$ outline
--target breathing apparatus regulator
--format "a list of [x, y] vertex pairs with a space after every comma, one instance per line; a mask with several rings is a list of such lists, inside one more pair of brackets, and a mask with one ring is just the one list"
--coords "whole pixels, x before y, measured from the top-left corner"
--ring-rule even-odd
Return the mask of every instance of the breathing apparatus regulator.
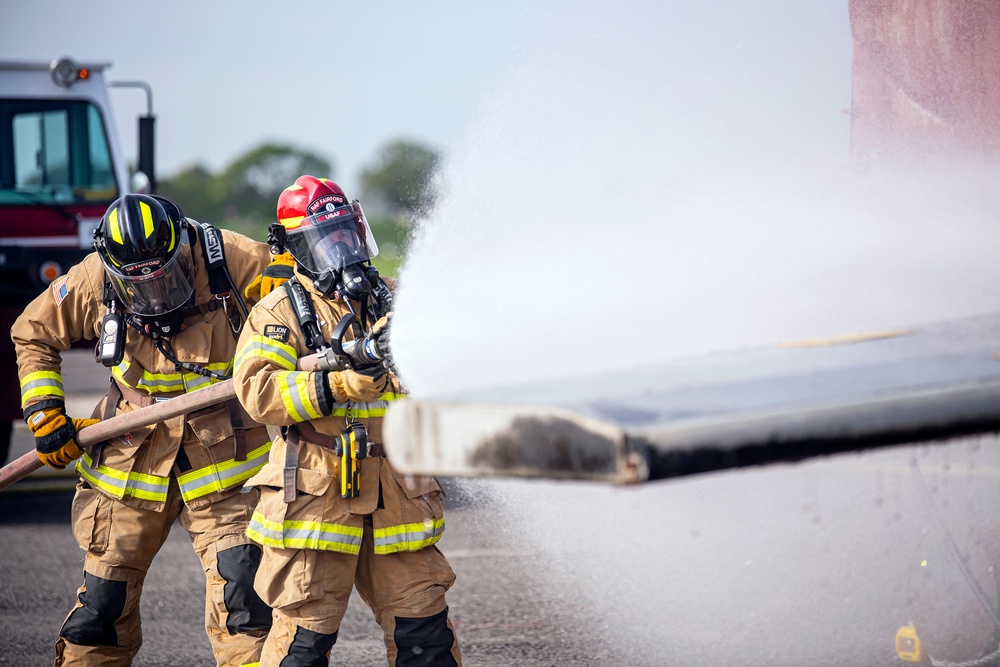
[[[178, 207], [167, 199], [153, 195], [128, 194], [113, 203], [95, 230], [93, 248], [98, 252], [105, 269], [103, 300], [107, 310], [102, 322], [95, 357], [107, 368], [122, 363], [128, 326], [153, 340], [155, 347], [180, 370], [187, 370], [219, 381], [230, 377], [178, 359], [171, 351], [170, 338], [181, 331], [185, 317], [212, 311], [222, 306], [236, 337], [247, 316], [247, 309], [234, 285], [226, 265], [221, 233], [214, 227], [185, 218]], [[195, 305], [193, 246], [200, 245], [215, 299], [207, 304]], [[229, 297], [235, 295], [235, 306], [230, 306]]]

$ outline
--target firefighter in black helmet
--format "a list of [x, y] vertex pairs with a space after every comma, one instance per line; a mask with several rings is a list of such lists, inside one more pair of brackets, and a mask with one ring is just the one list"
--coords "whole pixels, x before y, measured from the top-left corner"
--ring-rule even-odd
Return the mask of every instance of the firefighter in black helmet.
[[127, 195], [109, 209], [102, 220], [95, 245], [111, 284], [125, 309], [137, 316], [146, 319], [162, 333], [170, 334], [161, 330], [168, 320], [177, 320], [178, 310], [189, 302], [194, 292], [194, 269], [188, 223], [170, 201], [145, 195]]
[[206, 627], [218, 665], [236, 666], [256, 663], [271, 621], [270, 611], [252, 589], [261, 550], [245, 533], [258, 492], [240, 493], [244, 482], [265, 464], [271, 444], [266, 429], [248, 419], [235, 401], [182, 415], [83, 450], [75, 444], [76, 430], [94, 421], [67, 418], [60, 357], [76, 339], [98, 339], [96, 355], [113, 376], [108, 395], [91, 415], [105, 419], [203, 388], [231, 376], [242, 309], [234, 301], [270, 262], [269, 246], [227, 230], [220, 231], [187, 218], [173, 202], [155, 196], [128, 194], [113, 202], [95, 232], [95, 251], [57, 280], [25, 309], [12, 328], [21, 385], [22, 407], [40, 458], [51, 467], [64, 467], [75, 460], [80, 479], [73, 502], [74, 534], [86, 554], [83, 580], [74, 606], [61, 627], [56, 645], [56, 665], [130, 665], [141, 645], [140, 597], [146, 573], [175, 520], [186, 529], [207, 575]]

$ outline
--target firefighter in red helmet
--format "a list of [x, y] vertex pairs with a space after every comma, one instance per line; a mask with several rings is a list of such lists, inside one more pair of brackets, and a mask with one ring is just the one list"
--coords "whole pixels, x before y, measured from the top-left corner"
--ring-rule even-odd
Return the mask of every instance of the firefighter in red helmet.
[[[389, 665], [461, 665], [461, 656], [444, 595], [456, 578], [449, 564], [436, 545], [444, 529], [441, 488], [434, 478], [405, 476], [395, 471], [382, 450], [381, 419], [389, 403], [404, 393], [397, 375], [385, 359], [392, 294], [369, 260], [379, 251], [358, 200], [349, 202], [336, 182], [304, 175], [280, 194], [271, 238], [295, 259], [294, 277], [262, 298], [250, 315], [240, 339], [235, 372], [237, 395], [252, 418], [280, 429], [266, 466], [249, 483], [262, 491], [247, 534], [263, 546], [263, 556], [256, 580], [257, 593], [274, 609], [274, 623], [262, 652], [261, 667], [327, 665], [352, 591], [355, 586], [383, 629]], [[354, 350], [349, 365], [315, 366], [316, 352], [337, 348]]]
[[218, 666], [236, 667], [256, 663], [271, 622], [270, 610], [252, 588], [261, 549], [245, 533], [256, 497], [242, 492], [243, 482], [263, 467], [271, 443], [266, 428], [244, 416], [236, 401], [191, 412], [85, 448], [77, 446], [76, 431], [98, 420], [67, 417], [60, 356], [78, 339], [97, 339], [96, 356], [112, 377], [108, 394], [92, 413], [104, 420], [196, 390], [229, 377], [246, 306], [238, 307], [234, 299], [268, 264], [268, 245], [186, 218], [172, 201], [151, 195], [127, 194], [112, 203], [95, 231], [95, 250], [28, 305], [10, 330], [17, 354], [23, 411], [41, 461], [58, 469], [74, 462], [80, 478], [73, 501], [73, 532], [85, 554], [82, 582], [74, 606], [62, 624], [56, 644], [56, 665], [130, 666], [142, 643], [140, 600], [147, 572], [176, 521], [187, 531], [206, 575], [205, 625]]

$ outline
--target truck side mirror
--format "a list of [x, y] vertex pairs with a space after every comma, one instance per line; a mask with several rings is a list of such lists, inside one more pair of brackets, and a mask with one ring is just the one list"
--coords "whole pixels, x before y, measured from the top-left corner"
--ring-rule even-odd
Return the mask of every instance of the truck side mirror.
[[142, 171], [136, 171], [131, 174], [130, 187], [132, 192], [138, 194], [151, 194], [151, 185], [150, 180], [146, 173]]

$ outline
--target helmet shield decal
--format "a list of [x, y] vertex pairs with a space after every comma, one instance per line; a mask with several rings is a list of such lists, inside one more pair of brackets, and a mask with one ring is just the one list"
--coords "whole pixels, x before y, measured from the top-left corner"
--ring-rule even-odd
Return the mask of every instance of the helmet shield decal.
[[102, 261], [111, 283], [126, 309], [137, 315], [150, 316], [163, 314], [184, 306], [194, 292], [193, 280], [194, 272], [190, 246], [185, 235], [180, 245], [167, 261], [157, 258], [142, 261], [116, 268], [109, 261]]
[[319, 200], [310, 205], [311, 214], [293, 226], [286, 226], [285, 247], [302, 267], [313, 274], [319, 274], [331, 270], [339, 270], [350, 265], [364, 262], [377, 255], [379, 251], [359, 205], [338, 205], [331, 201], [324, 204]]

